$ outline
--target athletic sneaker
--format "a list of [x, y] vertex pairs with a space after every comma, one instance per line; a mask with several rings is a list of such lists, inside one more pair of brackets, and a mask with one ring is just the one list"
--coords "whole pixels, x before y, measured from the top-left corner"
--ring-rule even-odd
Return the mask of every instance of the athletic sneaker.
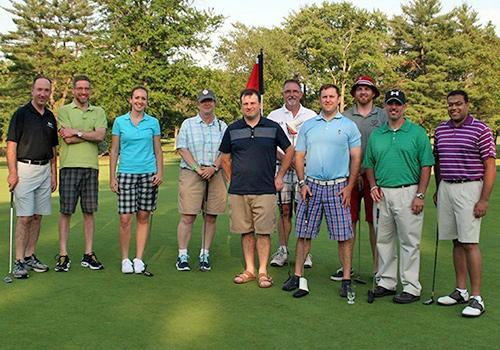
[[93, 270], [99, 270], [105, 268], [102, 264], [97, 258], [94, 252], [93, 252], [89, 254], [84, 254], [82, 259], [81, 262], [81, 266], [84, 267], [88, 267]]
[[49, 268], [46, 264], [44, 264], [37, 258], [35, 254], [34, 254], [30, 257], [25, 257], [24, 262], [25, 268], [28, 270], [32, 270], [39, 273], [46, 272], [50, 269]]
[[282, 287], [282, 290], [287, 291], [292, 291], [300, 287], [299, 286], [300, 277], [296, 275], [292, 275], [294, 276], [290, 276], [284, 283]]
[[133, 265], [134, 273], [138, 274], [142, 274], [143, 273], [145, 269], [145, 265], [143, 261], [142, 260], [138, 258], [134, 258], [133, 261]]
[[204, 254], [200, 257], [200, 261], [199, 268], [201, 271], [210, 271], [211, 269], [211, 264], [209, 259], [209, 255], [205, 254]]
[[122, 265], [121, 269], [122, 273], [126, 274], [130, 274], [134, 272], [134, 268], [131, 260], [127, 258], [122, 260]]
[[185, 254], [178, 256], [176, 263], [176, 267], [178, 271], [190, 271], [190, 268], [188, 260], [189, 260], [189, 256]]
[[484, 302], [474, 297], [471, 297], [469, 301], [468, 306], [464, 308], [462, 312], [462, 316], [467, 317], [479, 317], [485, 310]]
[[313, 263], [312, 262], [312, 255], [309, 253], [308, 253], [305, 260], [304, 264], [304, 268], [312, 268]]
[[287, 264], [288, 253], [286, 248], [280, 246], [277, 250], [273, 255], [271, 260], [270, 265], [276, 267], [282, 267]]
[[342, 280], [342, 285], [340, 289], [339, 290], [339, 295], [344, 298], [346, 298], [349, 290], [350, 289], [352, 288], [351, 280], [350, 279], [348, 280]]
[[28, 278], [29, 276], [28, 272], [25, 265], [24, 261], [20, 260], [16, 260], [14, 264], [14, 267], [12, 273], [15, 278], [20, 279]]
[[[333, 281], [342, 281], [343, 279], [343, 267], [340, 267], [337, 271], [330, 276], [330, 279]], [[353, 270], [351, 268], [351, 275], [353, 274]]]
[[447, 296], [439, 297], [436, 302], [440, 305], [448, 306], [467, 303], [469, 299], [469, 295], [467, 291], [464, 292], [466, 293], [462, 293], [457, 289], [455, 289], [452, 293]]
[[71, 261], [67, 255], [59, 255], [55, 257], [57, 262], [54, 269], [57, 272], [68, 272], [69, 270]]

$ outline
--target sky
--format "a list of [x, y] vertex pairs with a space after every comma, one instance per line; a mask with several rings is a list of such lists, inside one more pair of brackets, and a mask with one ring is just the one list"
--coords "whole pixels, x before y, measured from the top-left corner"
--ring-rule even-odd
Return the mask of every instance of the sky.
[[[222, 27], [211, 35], [213, 47], [217, 46], [219, 37], [230, 31], [232, 23], [241, 22], [250, 26], [259, 26], [270, 27], [279, 26], [291, 12], [295, 12], [308, 5], [315, 4], [320, 4], [325, 0], [253, 0], [249, 1], [231, 0], [192, 0], [195, 7], [202, 9], [211, 8], [214, 13], [223, 15], [226, 19]], [[495, 25], [497, 34], [500, 35], [500, 0], [469, 0], [465, 1], [478, 13], [481, 23], [486, 24], [489, 20]], [[409, 3], [409, 0], [400, 1], [390, 0], [375, 1], [371, 0], [350, 0], [357, 7], [369, 10], [378, 9], [390, 16], [401, 13], [401, 4]], [[0, 33], [15, 29], [11, 14], [0, 8]], [[446, 12], [463, 3], [464, 1], [441, 0], [442, 11]], [[205, 53], [199, 53], [197, 59], [204, 65], [212, 61], [213, 49]], [[0, 0], [0, 7], [5, 7], [10, 7], [10, 0]]]

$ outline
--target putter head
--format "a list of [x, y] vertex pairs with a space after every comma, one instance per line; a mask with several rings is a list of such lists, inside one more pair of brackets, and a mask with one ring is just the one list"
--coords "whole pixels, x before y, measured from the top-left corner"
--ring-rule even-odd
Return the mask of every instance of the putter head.
[[4, 282], [8, 284], [13, 282], [13, 279], [9, 276], [5, 276], [3, 279]]
[[430, 305], [434, 303], [434, 299], [432, 296], [431, 298], [423, 302], [424, 305]]
[[368, 295], [367, 302], [370, 304], [374, 302], [374, 291], [370, 289], [369, 291], [368, 289]]
[[359, 283], [357, 284], [362, 284], [364, 285], [368, 283], [364, 280], [360, 278], [362, 277], [359, 276], [355, 278], [354, 277], [354, 282]]

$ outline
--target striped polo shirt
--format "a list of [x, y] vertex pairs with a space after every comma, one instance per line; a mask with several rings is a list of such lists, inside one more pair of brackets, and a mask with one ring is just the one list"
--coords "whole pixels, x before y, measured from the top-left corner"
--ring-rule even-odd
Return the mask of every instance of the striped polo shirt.
[[456, 127], [451, 119], [445, 122], [443, 122], [436, 128], [434, 153], [439, 162], [440, 174], [442, 179], [446, 181], [463, 180], [471, 180], [473, 181], [482, 179], [484, 175], [484, 161], [489, 158], [496, 158], [496, 149], [494, 139], [490, 128], [484, 123], [468, 115], [462, 125]]
[[244, 195], [251, 195], [272, 194], [276, 193], [274, 181], [276, 157], [276, 148], [279, 147], [285, 151], [291, 144], [287, 137], [278, 123], [264, 117], [260, 117], [259, 122], [253, 127], [247, 124], [244, 118], [236, 121], [229, 126], [225, 132], [219, 149], [222, 153], [231, 154], [231, 180], [228, 192], [231, 194]]

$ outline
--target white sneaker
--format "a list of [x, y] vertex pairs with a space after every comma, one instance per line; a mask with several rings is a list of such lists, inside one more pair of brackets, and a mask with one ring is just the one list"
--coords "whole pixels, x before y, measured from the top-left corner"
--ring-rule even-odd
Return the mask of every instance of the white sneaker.
[[462, 312], [462, 316], [467, 317], [479, 317], [485, 310], [484, 302], [473, 297], [469, 301], [468, 307], [467, 305]]
[[286, 248], [279, 247], [277, 251], [273, 254], [272, 259], [270, 263], [271, 266], [280, 267], [281, 267], [287, 264], [287, 260], [288, 256]]
[[304, 264], [304, 268], [312, 268], [313, 265], [312, 260], [312, 255], [309, 253], [308, 253], [305, 260]]
[[145, 269], [145, 265], [143, 261], [141, 259], [135, 258], [133, 260], [133, 268], [135, 273], [137, 274], [141, 274], [143, 273]]
[[455, 289], [452, 293], [446, 296], [440, 297], [436, 300], [439, 305], [449, 306], [459, 304], [464, 304], [468, 302], [469, 300], [469, 295], [467, 291], [464, 292], [466, 293], [461, 293], [459, 290]]
[[121, 269], [122, 273], [127, 274], [133, 273], [134, 272], [133, 265], [131, 260], [127, 258], [122, 260], [122, 267]]

